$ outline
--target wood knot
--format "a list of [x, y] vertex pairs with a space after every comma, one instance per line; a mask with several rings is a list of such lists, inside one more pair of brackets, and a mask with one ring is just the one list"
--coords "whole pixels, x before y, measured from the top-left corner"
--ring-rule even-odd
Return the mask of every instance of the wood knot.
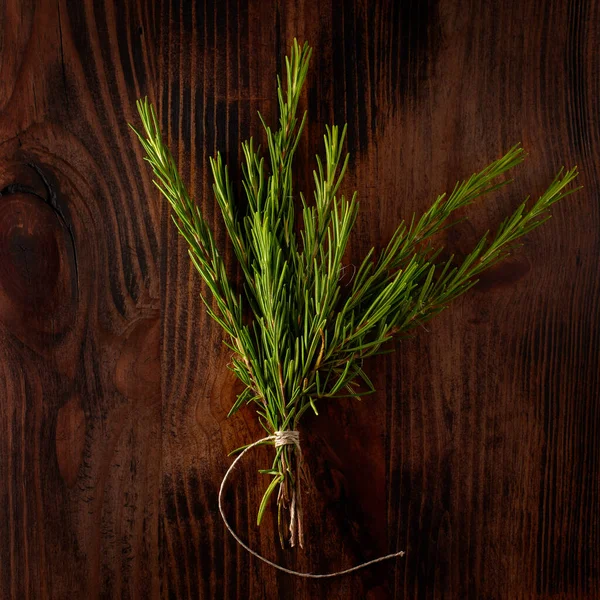
[[73, 234], [58, 203], [54, 190], [39, 167], [32, 163], [17, 165], [11, 174], [14, 178], [12, 182], [0, 187], [0, 319], [5, 323], [19, 323], [29, 329], [51, 329], [54, 334], [61, 329], [61, 323], [77, 301], [77, 270]]

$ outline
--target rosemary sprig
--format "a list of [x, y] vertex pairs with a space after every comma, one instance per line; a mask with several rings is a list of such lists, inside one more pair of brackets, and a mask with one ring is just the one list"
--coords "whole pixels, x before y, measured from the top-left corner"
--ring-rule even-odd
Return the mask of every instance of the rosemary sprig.
[[[243, 294], [237, 293], [199, 206], [192, 201], [182, 181], [175, 162], [162, 137], [155, 110], [147, 98], [137, 102], [144, 133], [135, 130], [155, 175], [155, 184], [171, 204], [176, 225], [188, 243], [190, 257], [211, 294], [201, 296], [211, 317], [225, 330], [233, 354], [230, 367], [245, 387], [232, 405], [230, 416], [245, 403], [254, 403], [261, 424], [270, 436], [278, 430], [295, 429], [307, 409], [318, 415], [318, 403], [324, 399], [345, 396], [359, 397], [375, 390], [363, 367], [364, 358], [387, 351], [389, 341], [395, 336], [407, 334], [436, 315], [476, 284], [478, 275], [510, 254], [519, 238], [549, 219], [551, 206], [577, 189], [568, 187], [577, 175], [577, 169], [562, 170], [536, 202], [525, 200], [491, 237], [487, 232], [464, 259], [438, 260], [442, 248], [434, 246], [435, 235], [458, 222], [452, 220], [455, 212], [509, 182], [502, 176], [524, 160], [523, 149], [518, 145], [479, 172], [456, 185], [450, 195], [441, 194], [421, 217], [401, 222], [386, 247], [378, 254], [371, 248], [355, 273], [351, 285], [342, 283], [343, 260], [358, 210], [356, 191], [349, 199], [339, 193], [349, 158], [342, 150], [347, 128], [327, 127], [324, 136], [324, 157], [316, 157], [313, 203], [299, 193], [300, 207], [294, 202], [293, 159], [308, 113], [298, 119], [297, 110], [312, 50], [294, 40], [286, 65], [285, 85], [278, 81], [279, 125], [274, 132], [261, 117], [267, 140], [267, 159], [251, 139], [243, 144], [244, 161], [242, 167], [245, 202], [235, 200], [229, 173], [219, 153], [210, 163], [214, 182], [213, 189], [234, 251], [244, 277]], [[270, 497], [277, 489], [281, 540], [287, 530], [281, 514], [295, 499], [299, 484], [298, 458], [294, 446], [277, 447], [272, 468], [261, 471], [273, 477], [261, 501], [257, 519], [259, 524]], [[302, 542], [300, 516], [290, 526]], [[301, 228], [296, 225], [297, 212], [301, 215]]]

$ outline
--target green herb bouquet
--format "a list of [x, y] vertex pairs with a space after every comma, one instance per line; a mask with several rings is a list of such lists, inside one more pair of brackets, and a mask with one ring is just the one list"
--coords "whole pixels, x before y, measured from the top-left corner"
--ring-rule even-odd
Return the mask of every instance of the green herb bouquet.
[[455, 299], [469, 290], [482, 272], [506, 257], [515, 245], [515, 241], [550, 218], [550, 207], [578, 188], [567, 188], [577, 175], [577, 169], [561, 170], [538, 200], [525, 200], [499, 227], [494, 236], [485, 234], [464, 259], [441, 258], [441, 248], [434, 246], [434, 235], [455, 224], [454, 212], [508, 183], [502, 176], [524, 160], [523, 148], [517, 145], [481, 171], [456, 184], [450, 195], [440, 194], [422, 216], [401, 222], [382, 252], [368, 251], [349, 283], [342, 283], [344, 257], [358, 210], [356, 192], [349, 199], [340, 192], [349, 157], [343, 150], [346, 128], [327, 127], [324, 136], [324, 157], [316, 157], [313, 201], [294, 190], [293, 159], [308, 115], [296, 116], [312, 50], [294, 42], [286, 62], [286, 81], [278, 80], [279, 121], [276, 131], [263, 122], [267, 143], [265, 156], [251, 139], [243, 144], [244, 160], [242, 165], [244, 201], [234, 198], [232, 182], [220, 154], [210, 161], [216, 196], [235, 256], [243, 274], [243, 287], [231, 279], [212, 232], [197, 204], [192, 200], [178, 172], [174, 158], [164, 143], [154, 108], [146, 98], [137, 102], [144, 133], [136, 131], [155, 176], [155, 184], [172, 206], [174, 222], [189, 245], [189, 255], [211, 294], [202, 296], [209, 315], [224, 329], [232, 356], [230, 367], [245, 387], [232, 404], [230, 416], [246, 403], [254, 404], [259, 421], [267, 433], [266, 441], [275, 445], [271, 468], [261, 471], [272, 477], [257, 511], [259, 524], [271, 497], [276, 494], [280, 541], [302, 545], [301, 456], [297, 428], [306, 411], [317, 413], [322, 399], [363, 396], [375, 390], [363, 366], [365, 358], [387, 351], [394, 336], [404, 336], [445, 309]]

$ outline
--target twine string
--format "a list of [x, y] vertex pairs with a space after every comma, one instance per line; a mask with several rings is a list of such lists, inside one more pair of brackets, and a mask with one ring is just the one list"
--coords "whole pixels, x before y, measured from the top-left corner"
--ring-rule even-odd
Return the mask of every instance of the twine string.
[[240, 546], [252, 555], [267, 564], [283, 572], [300, 577], [317, 579], [334, 577], [350, 573], [366, 567], [392, 558], [401, 557], [405, 555], [405, 551], [400, 551], [388, 554], [375, 559], [364, 562], [350, 568], [334, 572], [320, 574], [301, 572], [286, 568], [264, 557], [252, 549], [239, 538], [227, 520], [223, 507], [223, 495], [226, 483], [231, 473], [237, 464], [248, 451], [257, 446], [273, 440], [275, 447], [287, 445], [294, 445], [300, 453], [301, 450], [299, 432], [287, 430], [285, 431], [276, 431], [274, 435], [267, 436], [249, 445], [237, 456], [228, 469], [223, 478], [220, 486], [218, 498], [218, 505], [220, 514], [227, 529]]
[[281, 446], [290, 445], [295, 445], [299, 452], [301, 451], [299, 431], [293, 430], [285, 430], [281, 431], [276, 431], [274, 437], [274, 444], [276, 448]]

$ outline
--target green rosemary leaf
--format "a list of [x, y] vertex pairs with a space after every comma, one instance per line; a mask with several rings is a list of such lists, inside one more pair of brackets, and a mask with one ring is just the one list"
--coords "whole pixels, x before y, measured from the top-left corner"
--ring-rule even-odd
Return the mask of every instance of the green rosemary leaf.
[[276, 489], [277, 485], [283, 481], [284, 477], [279, 471], [275, 471], [277, 474], [272, 480], [266, 490], [260, 503], [257, 516], [257, 525], [260, 525], [269, 499], [274, 490]]

